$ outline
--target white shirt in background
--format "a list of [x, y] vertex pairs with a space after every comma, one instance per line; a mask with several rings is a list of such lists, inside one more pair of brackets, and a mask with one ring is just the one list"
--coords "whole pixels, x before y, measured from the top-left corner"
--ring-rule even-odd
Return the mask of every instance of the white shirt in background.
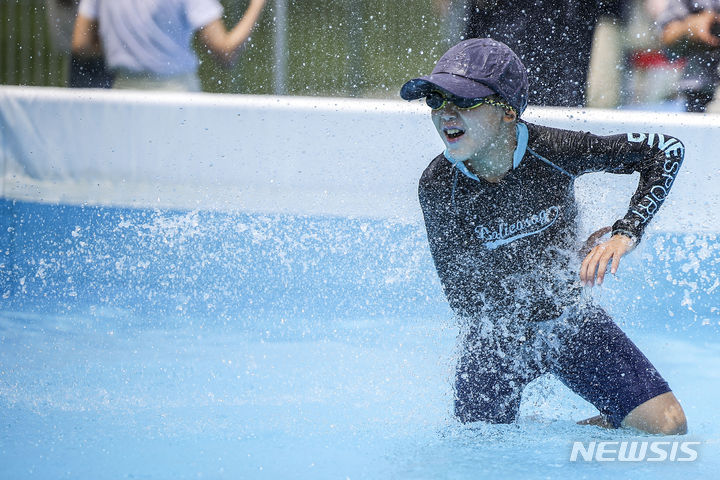
[[191, 73], [197, 71], [198, 59], [190, 44], [195, 31], [222, 16], [223, 9], [218, 0], [80, 0], [79, 14], [98, 22], [100, 36], [109, 70], [132, 72], [161, 76], [175, 76]]

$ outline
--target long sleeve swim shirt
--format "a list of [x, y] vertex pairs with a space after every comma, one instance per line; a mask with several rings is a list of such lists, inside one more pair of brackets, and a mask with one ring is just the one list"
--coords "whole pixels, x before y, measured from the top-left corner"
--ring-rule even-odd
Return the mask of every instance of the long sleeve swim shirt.
[[535, 321], [555, 318], [580, 297], [581, 288], [579, 277], [578, 209], [574, 193], [574, 181], [580, 175], [591, 172], [608, 172], [620, 174], [640, 173], [639, 184], [629, 203], [627, 213], [613, 224], [611, 233], [626, 235], [639, 242], [646, 227], [666, 198], [682, 163], [685, 149], [680, 141], [672, 136], [654, 133], [636, 133], [602, 136], [541, 126], [519, 121], [517, 125], [517, 145], [512, 168], [499, 183], [491, 183], [472, 174], [462, 163], [454, 164], [442, 154], [436, 157], [425, 170], [419, 182], [419, 199], [424, 217], [430, 249], [444, 291], [453, 310], [462, 317], [505, 316], [517, 319]]

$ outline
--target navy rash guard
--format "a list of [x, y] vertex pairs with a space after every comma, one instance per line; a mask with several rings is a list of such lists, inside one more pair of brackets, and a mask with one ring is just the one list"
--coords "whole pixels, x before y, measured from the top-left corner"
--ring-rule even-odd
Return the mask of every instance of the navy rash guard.
[[669, 135], [637, 133], [607, 136], [599, 136], [584, 132], [562, 130], [518, 121], [518, 142], [514, 168], [497, 184], [473, 177], [461, 163], [457, 168], [442, 154], [435, 158], [425, 170], [419, 182], [419, 198], [425, 221], [431, 253], [445, 293], [453, 310], [462, 317], [490, 316], [539, 321], [558, 317], [567, 307], [577, 301], [580, 293], [577, 227], [578, 210], [574, 195], [574, 178], [589, 172], [608, 172], [622, 174], [640, 173], [640, 180], [625, 216], [614, 223], [611, 233], [627, 235], [638, 242], [648, 224], [668, 194], [684, 157], [684, 145], [677, 139]]

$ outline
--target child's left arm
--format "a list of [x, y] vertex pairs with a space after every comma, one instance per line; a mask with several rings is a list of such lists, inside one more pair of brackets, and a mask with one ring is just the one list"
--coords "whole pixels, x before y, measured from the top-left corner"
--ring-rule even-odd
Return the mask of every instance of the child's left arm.
[[583, 261], [580, 273], [581, 281], [592, 286], [597, 272], [597, 283], [602, 284], [606, 269], [600, 267], [612, 262], [611, 272], [615, 275], [621, 257], [632, 249], [640, 240], [649, 222], [655, 215], [667, 196], [683, 161], [685, 148], [681, 141], [669, 135], [636, 133], [608, 136], [598, 136], [580, 132], [558, 131], [564, 137], [560, 143], [559, 165], [575, 176], [590, 172], [605, 172], [627, 174], [639, 171], [640, 177], [638, 186], [630, 201], [629, 207], [624, 217], [613, 223], [611, 239], [593, 248]]

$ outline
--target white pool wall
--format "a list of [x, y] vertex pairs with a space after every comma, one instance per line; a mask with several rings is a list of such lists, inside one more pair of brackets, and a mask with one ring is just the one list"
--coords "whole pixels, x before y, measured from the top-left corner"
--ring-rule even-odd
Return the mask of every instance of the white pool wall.
[[[164, 93], [19, 87], [0, 87], [0, 196], [9, 199], [53, 203], [346, 216], [390, 219], [418, 223], [417, 182], [427, 163], [444, 149], [423, 103], [389, 100]], [[675, 135], [686, 144], [686, 160], [669, 198], [649, 229], [667, 232], [710, 231], [720, 230], [720, 189], [716, 187], [720, 166], [720, 115], [586, 109], [530, 108], [522, 117], [530, 122], [597, 133], [649, 132]], [[578, 197], [592, 215], [591, 225], [604, 224], [623, 214], [638, 176], [584, 175], [577, 184]]]

